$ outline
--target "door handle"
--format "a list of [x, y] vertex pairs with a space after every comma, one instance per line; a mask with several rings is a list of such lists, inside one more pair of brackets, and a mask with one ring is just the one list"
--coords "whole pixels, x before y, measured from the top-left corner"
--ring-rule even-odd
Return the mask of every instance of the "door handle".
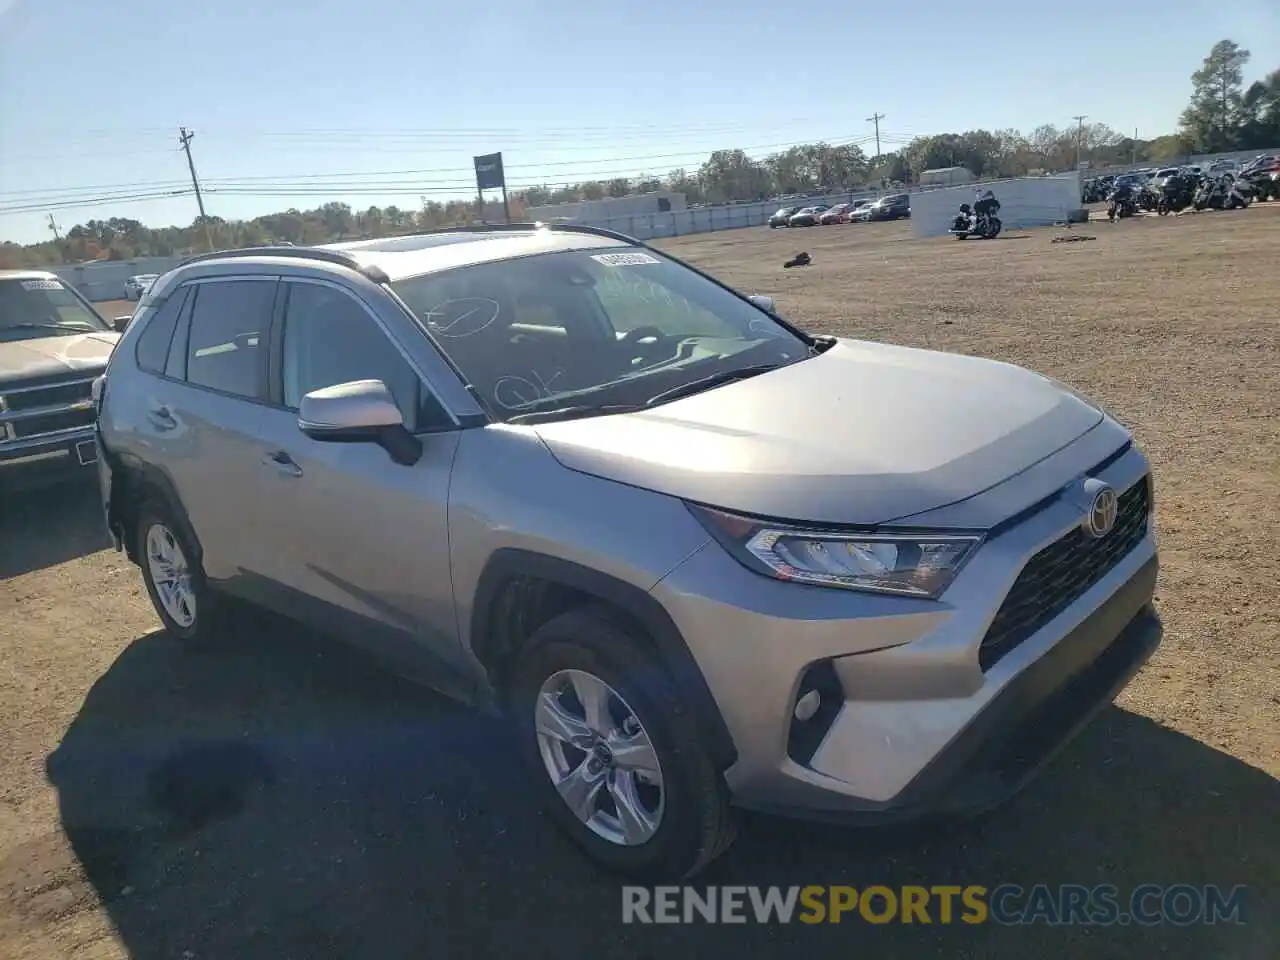
[[262, 457], [262, 461], [275, 469], [284, 476], [299, 477], [303, 476], [303, 470], [291, 457], [286, 451], [276, 451]]
[[149, 422], [158, 430], [163, 431], [174, 430], [177, 426], [177, 422], [170, 411], [166, 406], [161, 405], [150, 409], [147, 415]]

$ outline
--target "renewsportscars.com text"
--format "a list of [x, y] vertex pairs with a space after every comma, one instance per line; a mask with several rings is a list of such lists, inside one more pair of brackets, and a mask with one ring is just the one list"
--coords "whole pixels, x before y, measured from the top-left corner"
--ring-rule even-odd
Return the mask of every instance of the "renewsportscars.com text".
[[991, 888], [982, 885], [872, 886], [817, 885], [784, 887], [728, 886], [699, 888], [626, 886], [622, 888], [622, 919], [624, 923], [838, 923], [845, 921], [878, 924], [937, 924], [1074, 925], [1243, 924], [1246, 887], [1144, 884], [1124, 894], [1115, 885], [1036, 885], [1029, 888], [1005, 883]]

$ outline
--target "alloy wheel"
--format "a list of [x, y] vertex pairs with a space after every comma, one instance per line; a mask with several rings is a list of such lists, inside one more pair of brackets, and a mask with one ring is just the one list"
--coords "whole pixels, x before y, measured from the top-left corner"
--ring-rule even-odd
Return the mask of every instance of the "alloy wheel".
[[563, 801], [583, 824], [602, 839], [625, 847], [643, 844], [657, 832], [666, 806], [662, 771], [654, 745], [634, 709], [605, 681], [586, 671], [571, 669], [557, 672], [544, 681], [536, 700], [534, 720], [540, 754], [549, 777]]
[[196, 597], [187, 560], [176, 537], [166, 526], [160, 523], [154, 523], [148, 528], [146, 536], [146, 554], [149, 573], [157, 595], [166, 614], [181, 628], [188, 629], [194, 625], [196, 618]]

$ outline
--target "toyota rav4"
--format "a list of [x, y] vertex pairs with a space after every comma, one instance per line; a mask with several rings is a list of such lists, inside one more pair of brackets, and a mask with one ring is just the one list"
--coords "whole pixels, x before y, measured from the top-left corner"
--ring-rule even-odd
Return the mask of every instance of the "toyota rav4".
[[777, 316], [769, 299], [746, 297], [671, 256], [614, 233], [575, 225], [513, 225], [310, 248], [259, 248], [202, 256], [162, 276], [144, 296], [98, 390], [101, 495], [115, 543], [137, 563], [163, 626], [184, 643], [218, 640], [233, 596], [270, 607], [364, 646], [398, 670], [507, 718], [536, 790], [555, 820], [596, 862], [627, 874], [688, 877], [729, 845], [736, 806], [857, 824], [968, 813], [1005, 800], [1131, 678], [1159, 643], [1150, 466], [1125, 428], [1073, 389], [1030, 371], [983, 359], [808, 334]]

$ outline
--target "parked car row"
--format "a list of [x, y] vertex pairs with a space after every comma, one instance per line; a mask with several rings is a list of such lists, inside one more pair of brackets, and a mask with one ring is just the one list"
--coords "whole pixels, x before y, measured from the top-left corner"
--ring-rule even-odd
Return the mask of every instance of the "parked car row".
[[819, 204], [800, 207], [784, 206], [774, 213], [767, 222], [770, 228], [787, 227], [801, 227], [910, 218], [910, 198], [908, 194], [895, 194], [874, 199], [868, 198], [833, 205]]

